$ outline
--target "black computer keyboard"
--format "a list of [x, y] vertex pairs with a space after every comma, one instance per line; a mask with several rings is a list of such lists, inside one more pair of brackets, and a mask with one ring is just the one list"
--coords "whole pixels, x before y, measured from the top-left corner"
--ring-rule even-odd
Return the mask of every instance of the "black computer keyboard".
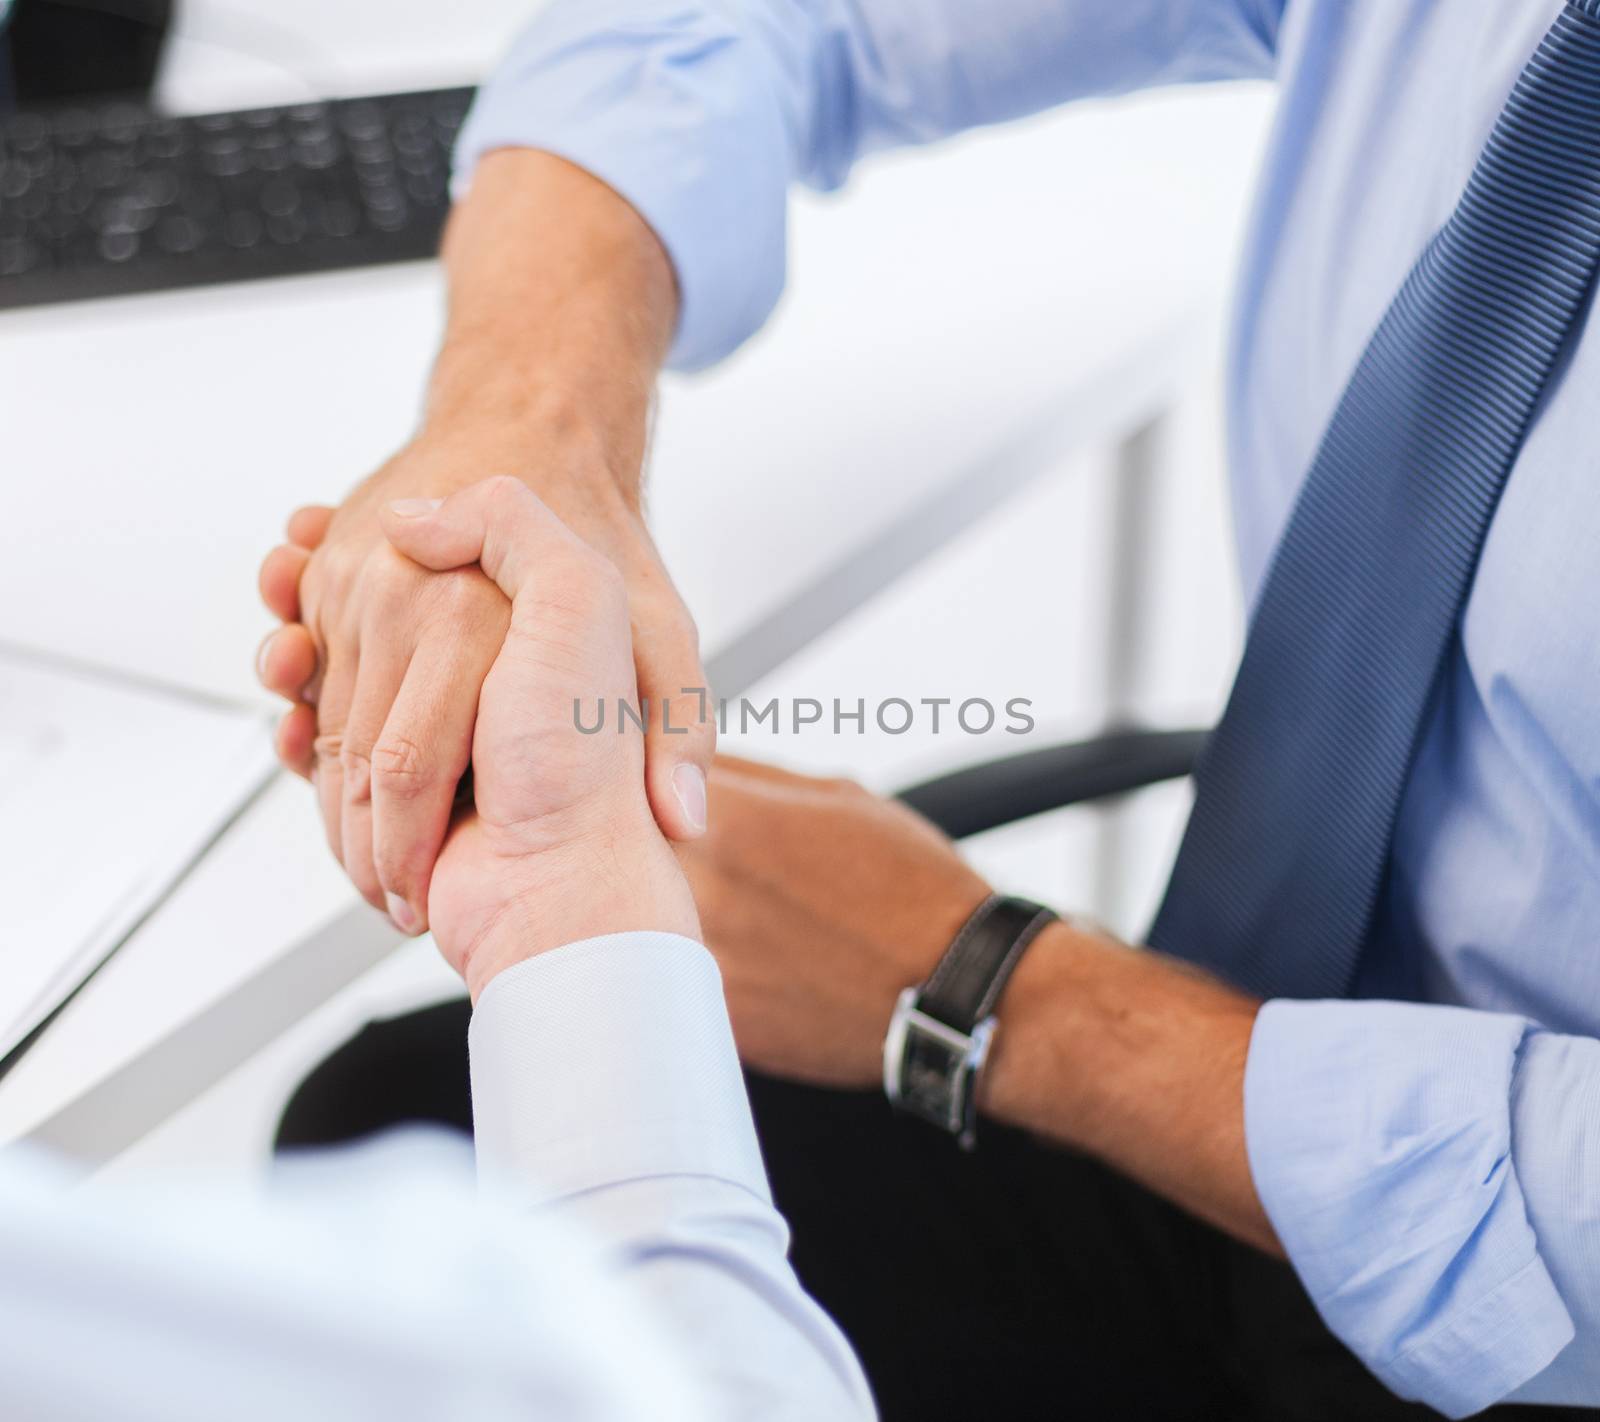
[[0, 308], [13, 307], [423, 258], [435, 254], [448, 204], [449, 155], [473, 91], [450, 89], [180, 118], [165, 117], [125, 105], [13, 115], [0, 123]]

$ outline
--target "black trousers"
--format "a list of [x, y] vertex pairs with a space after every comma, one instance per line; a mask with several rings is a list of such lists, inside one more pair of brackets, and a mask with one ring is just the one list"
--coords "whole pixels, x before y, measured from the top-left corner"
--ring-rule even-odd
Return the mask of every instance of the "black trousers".
[[[971, 1155], [923, 1125], [895, 1116], [877, 1093], [824, 1092], [752, 1075], [748, 1084], [776, 1201], [792, 1225], [794, 1267], [807, 1288], [836, 1319], [860, 1353], [886, 1422], [955, 1422], [1076, 1418], [1138, 1422], [1386, 1422], [1437, 1415], [1391, 1396], [1323, 1325], [1291, 1269], [1223, 1236], [1090, 1160], [1042, 1144], [1024, 1133], [989, 1126]], [[279, 1132], [279, 1148], [335, 1144], [406, 1122], [425, 1121], [471, 1130], [465, 1033], [470, 1012], [463, 1000], [371, 1025], [319, 1067], [292, 1097]], [[1600, 1411], [1501, 1407], [1483, 1416], [1600, 1419]]]

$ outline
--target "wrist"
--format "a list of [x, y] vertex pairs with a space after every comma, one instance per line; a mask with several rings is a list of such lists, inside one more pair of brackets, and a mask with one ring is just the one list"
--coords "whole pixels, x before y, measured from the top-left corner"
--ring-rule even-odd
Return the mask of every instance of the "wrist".
[[478, 935], [468, 944], [457, 965], [475, 1002], [490, 980], [505, 970], [549, 950], [586, 939], [630, 931], [669, 932], [701, 942], [702, 934], [692, 895], [669, 847], [658, 835], [635, 843], [583, 840], [527, 857], [504, 870], [502, 886], [512, 889]]
[[481, 439], [485, 432], [510, 452], [542, 454], [552, 440], [600, 447], [604, 464], [630, 488], [638, 483], [654, 386], [676, 322], [676, 284], [669, 259], [653, 231], [625, 200], [592, 175], [552, 155], [530, 150], [502, 150], [482, 159], [447, 231], [443, 254], [451, 292], [446, 336], [431, 378], [425, 420], [429, 437]]
[[1108, 957], [1132, 953], [1126, 946], [1065, 919], [1050, 924], [1023, 955], [996, 1007], [997, 1029], [989, 1061], [978, 1088], [978, 1106], [987, 1115], [1011, 1126], [1037, 1127], [1040, 1092], [1051, 1094], [1053, 1134], [1065, 1144], [1082, 1149], [1087, 1145], [1077, 1093], [1099, 1076], [1091, 1062], [1083, 1059], [1088, 1034], [1080, 1021], [1102, 997], [1098, 983], [1105, 975]]
[[432, 462], [446, 462], [459, 469], [462, 482], [470, 483], [493, 473], [512, 473], [535, 485], [564, 482], [609, 484], [619, 491], [636, 492], [648, 421], [649, 394], [642, 395], [634, 409], [606, 408], [590, 394], [574, 390], [559, 377], [534, 377], [513, 383], [480, 383], [468, 398], [431, 399], [422, 423], [407, 448]]
[[1244, 1133], [1243, 1098], [1245, 1067], [1259, 1002], [1180, 961], [1068, 923], [1040, 936], [1001, 1001], [989, 1073], [980, 1085], [979, 1106], [986, 1114], [1099, 1160], [1210, 1222], [1269, 1252], [1281, 1252], [1251, 1181]]
[[553, 381], [510, 391], [481, 390], [470, 402], [431, 408], [399, 458], [436, 473], [454, 489], [496, 474], [512, 474], [541, 494], [560, 489], [584, 490], [591, 501], [617, 502], [636, 512], [648, 410], [643, 404], [632, 422], [597, 410], [593, 402]]
[[[1259, 1003], [1191, 966], [1145, 948], [1131, 947], [1105, 933], [1064, 921], [1043, 932], [1019, 965], [998, 1006], [994, 1050], [978, 1096], [980, 1109], [1004, 1123], [1043, 1133], [1067, 1146], [1120, 1166], [1142, 1160], [1155, 1148], [1140, 1127], [1167, 1109], [1165, 1104], [1216, 1092], [1222, 1102], [1236, 1105], [1242, 1086], [1244, 1056]], [[1133, 1172], [1147, 1181], [1160, 1171], [1152, 1166]], [[1203, 1114], [1182, 1129], [1203, 1129]]]

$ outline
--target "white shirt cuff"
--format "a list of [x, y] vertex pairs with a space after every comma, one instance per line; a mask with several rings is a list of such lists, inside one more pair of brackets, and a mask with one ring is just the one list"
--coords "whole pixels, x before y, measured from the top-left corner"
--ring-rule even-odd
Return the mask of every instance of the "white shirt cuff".
[[468, 1033], [479, 1175], [486, 1185], [524, 1205], [540, 1204], [622, 1181], [676, 1175], [710, 1176], [741, 1186], [766, 1202], [770, 1198], [715, 962], [703, 946], [677, 934], [629, 932], [593, 938], [540, 954], [495, 976], [481, 995]]

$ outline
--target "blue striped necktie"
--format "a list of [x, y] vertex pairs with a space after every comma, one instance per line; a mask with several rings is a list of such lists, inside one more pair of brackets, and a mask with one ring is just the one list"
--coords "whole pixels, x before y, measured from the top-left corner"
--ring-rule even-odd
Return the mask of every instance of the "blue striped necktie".
[[1535, 408], [1586, 306], [1600, 242], [1600, 0], [1569, 0], [1517, 80], [1453, 214], [1425, 248], [1370, 340], [1329, 423], [1263, 584], [1230, 700], [1197, 770], [1195, 804], [1150, 942], [1260, 994], [1296, 997], [1336, 996], [1349, 992], [1383, 882], [1403, 787], [1496, 505]]

